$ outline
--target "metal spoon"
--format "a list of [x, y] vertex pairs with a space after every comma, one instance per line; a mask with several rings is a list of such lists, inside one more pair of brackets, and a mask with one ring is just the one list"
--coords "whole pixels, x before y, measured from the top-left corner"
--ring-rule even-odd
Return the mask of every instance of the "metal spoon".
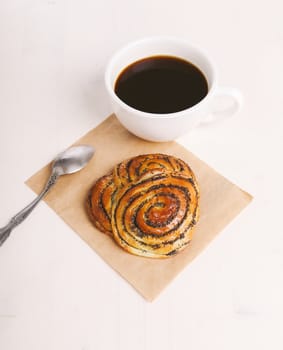
[[22, 222], [32, 211], [40, 201], [57, 181], [60, 176], [63, 175], [74, 173], [80, 170], [85, 167], [94, 154], [95, 150], [92, 146], [86, 145], [81, 145], [72, 147], [59, 154], [54, 160], [52, 165], [52, 169], [50, 177], [45, 186], [42, 192], [28, 205], [22, 210], [14, 216], [11, 219], [8, 224], [4, 227], [0, 229], [0, 247], [4, 242], [9, 236], [12, 230]]

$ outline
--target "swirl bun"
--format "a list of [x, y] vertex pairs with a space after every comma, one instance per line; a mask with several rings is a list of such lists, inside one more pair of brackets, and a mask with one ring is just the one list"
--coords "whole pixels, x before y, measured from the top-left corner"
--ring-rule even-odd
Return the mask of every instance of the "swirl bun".
[[90, 216], [94, 224], [100, 231], [113, 235], [114, 240], [127, 252], [137, 255], [154, 258], [165, 258], [173, 255], [184, 249], [192, 239], [193, 229], [199, 218], [199, 189], [193, 172], [185, 162], [172, 156], [160, 154], [149, 154], [135, 157], [118, 164], [111, 173], [97, 180], [90, 192], [87, 204]]
[[115, 167], [113, 171], [114, 180], [116, 187], [121, 187], [132, 181], [136, 181], [140, 178], [147, 175], [156, 174], [166, 172], [184, 172], [190, 176], [194, 176], [190, 168], [183, 160], [170, 156], [163, 154], [146, 154], [144, 155], [140, 155], [122, 162]]

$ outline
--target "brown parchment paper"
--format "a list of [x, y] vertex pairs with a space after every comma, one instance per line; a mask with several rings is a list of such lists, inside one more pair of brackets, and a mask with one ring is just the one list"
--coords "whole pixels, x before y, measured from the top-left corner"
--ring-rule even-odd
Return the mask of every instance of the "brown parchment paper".
[[[92, 144], [96, 149], [95, 155], [87, 167], [78, 173], [60, 178], [57, 184], [45, 198], [46, 203], [99, 255], [114, 269], [122, 276], [146, 299], [151, 301], [171, 282], [174, 277], [198, 255], [225, 226], [251, 201], [252, 197], [219, 174], [176, 142], [160, 143], [154, 143], [145, 141], [136, 137], [127, 131], [119, 122], [115, 116], [111, 115], [101, 124], [90, 131], [74, 144]], [[201, 194], [200, 205], [200, 219], [197, 225], [193, 239], [187, 248], [176, 256], [163, 260], [159, 260], [140, 257], [129, 254], [116, 245], [112, 239], [94, 228], [87, 215], [85, 208], [85, 202], [89, 189], [97, 178], [105, 174], [117, 163], [132, 156], [147, 153], [156, 153], [161, 152], [179, 157], [189, 163], [195, 173], [198, 180]], [[50, 173], [50, 163], [27, 180], [26, 184], [37, 193], [41, 191]]]

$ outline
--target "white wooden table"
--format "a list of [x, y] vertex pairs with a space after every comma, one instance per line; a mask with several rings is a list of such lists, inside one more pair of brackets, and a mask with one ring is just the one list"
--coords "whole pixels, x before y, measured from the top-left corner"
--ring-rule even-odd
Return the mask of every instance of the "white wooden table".
[[154, 303], [148, 303], [96, 255], [55, 213], [42, 203], [28, 220], [16, 229], [0, 251], [0, 350], [101, 350], [105, 349], [138, 350], [168, 349], [218, 350], [283, 349], [283, 238], [282, 217], [283, 81], [283, 7], [281, 1], [229, 1], [107, 0], [103, 1], [83, 0], [62, 1], [58, 0], [3, 0], [0, 4], [0, 161], [1, 165], [0, 186], [0, 222], [3, 226], [9, 218], [35, 197], [32, 191], [24, 185], [24, 181], [60, 151], [112, 113], [106, 98], [103, 82], [105, 64], [113, 52], [127, 42], [146, 36], [168, 34], [181, 37], [207, 50], [218, 66], [220, 83], [240, 88], [245, 96], [244, 108], [236, 117], [214, 126], [197, 129], [177, 140], [225, 176], [256, 197], [251, 205], [217, 237], [204, 253], [182, 272]]

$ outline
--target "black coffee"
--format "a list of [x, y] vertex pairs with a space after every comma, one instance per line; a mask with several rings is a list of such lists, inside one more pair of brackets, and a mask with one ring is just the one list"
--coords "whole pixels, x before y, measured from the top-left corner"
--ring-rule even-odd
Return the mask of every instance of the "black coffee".
[[194, 105], [200, 101], [207, 95], [208, 89], [208, 85], [205, 76], [196, 66], [189, 62], [179, 58], [171, 56], [153, 56], [134, 62], [123, 70], [120, 74], [115, 84], [115, 92], [120, 99], [130, 106], [141, 111], [160, 114], [177, 112], [188, 108]]

